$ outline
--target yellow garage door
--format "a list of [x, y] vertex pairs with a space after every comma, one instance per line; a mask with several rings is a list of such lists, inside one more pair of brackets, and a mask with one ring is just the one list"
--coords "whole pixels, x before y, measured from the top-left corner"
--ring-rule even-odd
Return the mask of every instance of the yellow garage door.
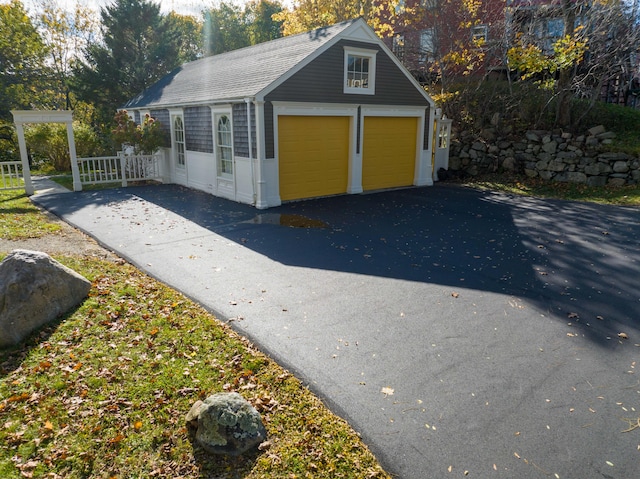
[[364, 123], [362, 187], [365, 191], [370, 190], [408, 186], [414, 183], [418, 118], [404, 117], [365, 117]]
[[301, 116], [278, 116], [278, 145], [280, 196], [282, 201], [345, 193], [347, 188], [349, 152], [349, 117]]

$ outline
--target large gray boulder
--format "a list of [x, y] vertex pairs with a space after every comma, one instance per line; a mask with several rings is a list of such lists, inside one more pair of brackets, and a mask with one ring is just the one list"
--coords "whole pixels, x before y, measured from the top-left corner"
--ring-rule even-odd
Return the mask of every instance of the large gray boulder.
[[237, 456], [257, 446], [266, 439], [266, 431], [258, 411], [238, 393], [218, 393], [208, 397], [203, 401], [196, 401], [186, 417], [187, 424], [197, 429], [195, 436], [197, 442], [208, 452], [218, 454], [226, 454]]
[[91, 284], [87, 279], [53, 259], [45, 253], [26, 250], [13, 250], [0, 264], [0, 348], [16, 345], [34, 330], [57, 318], [82, 302], [89, 292]]

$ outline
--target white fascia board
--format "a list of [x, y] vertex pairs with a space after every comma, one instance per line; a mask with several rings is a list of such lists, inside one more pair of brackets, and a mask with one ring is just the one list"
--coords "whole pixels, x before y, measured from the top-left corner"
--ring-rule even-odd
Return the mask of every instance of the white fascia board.
[[435, 108], [435, 103], [433, 100], [404, 65], [397, 58], [381, 39], [378, 38], [379, 44], [383, 50], [387, 55], [396, 65], [410, 81], [420, 92], [424, 98], [428, 101], [431, 108]]
[[369, 116], [414, 117], [424, 117], [425, 113], [425, 107], [394, 105], [370, 105], [362, 104], [361, 107], [362, 117]]
[[435, 108], [435, 103], [413, 76], [369, 26], [363, 18], [359, 18], [348, 27], [289, 70], [279, 78], [255, 94], [256, 101], [264, 101], [266, 95], [290, 78], [340, 40], [347, 39], [358, 41], [362, 41], [378, 45], [383, 51], [402, 72], [428, 102], [431, 108]]

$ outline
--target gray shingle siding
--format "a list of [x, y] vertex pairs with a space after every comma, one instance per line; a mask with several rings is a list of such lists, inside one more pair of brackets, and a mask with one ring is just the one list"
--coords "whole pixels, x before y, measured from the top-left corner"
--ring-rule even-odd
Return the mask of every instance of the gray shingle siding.
[[[428, 100], [417, 91], [415, 86], [403, 73], [379, 46], [369, 43], [341, 40], [305, 67], [265, 96], [266, 101], [292, 101], [326, 103], [354, 103], [366, 105], [378, 104], [385, 105], [392, 105], [429, 106]], [[376, 68], [375, 95], [343, 94], [344, 45], [378, 51], [376, 58]]]
[[164, 142], [161, 146], [169, 148], [171, 147], [171, 130], [170, 117], [169, 110], [165, 109], [160, 110], [150, 110], [150, 116], [160, 123], [160, 128], [163, 133]]
[[[274, 158], [274, 133], [272, 101], [287, 101], [325, 103], [341, 103], [367, 105], [425, 106], [428, 116], [429, 102], [416, 88], [414, 83], [407, 77], [378, 45], [348, 40], [341, 40], [301, 70], [265, 96], [265, 130], [266, 158]], [[345, 46], [377, 50], [376, 63], [375, 95], [345, 94], [343, 86], [344, 50]], [[428, 147], [428, 137], [430, 128], [427, 120], [425, 124], [424, 139], [424, 148]], [[358, 118], [362, 114], [358, 109]]]
[[[249, 147], [247, 121], [247, 103], [238, 103], [233, 105], [232, 116], [233, 124], [234, 146], [234, 154], [240, 157], [249, 158]], [[255, 107], [252, 103], [251, 108], [251, 133], [252, 153], [251, 158], [257, 158], [255, 119]]]
[[197, 107], [184, 108], [185, 144], [186, 150], [207, 153], [213, 153], [213, 139], [212, 118], [211, 109], [206, 106], [201, 106]]

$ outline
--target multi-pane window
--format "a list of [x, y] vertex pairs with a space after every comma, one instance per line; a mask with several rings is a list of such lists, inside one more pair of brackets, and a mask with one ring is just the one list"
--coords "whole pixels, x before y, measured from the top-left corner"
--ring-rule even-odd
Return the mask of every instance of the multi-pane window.
[[182, 118], [178, 116], [174, 118], [174, 152], [176, 160], [177, 166], [181, 168], [185, 168], [185, 141], [184, 126]]
[[472, 38], [473, 42], [480, 45], [485, 44], [488, 39], [488, 26], [484, 24], [480, 24], [482, 25], [477, 25], [472, 27], [472, 32], [471, 30]]
[[376, 51], [345, 47], [345, 60], [344, 93], [367, 94], [375, 94], [375, 65]]
[[219, 176], [229, 176], [233, 175], [233, 153], [232, 134], [231, 121], [227, 115], [222, 115], [217, 118], [216, 134]]
[[349, 55], [348, 59], [347, 76], [347, 86], [354, 88], [368, 88], [369, 80], [369, 58], [353, 55]]
[[424, 63], [427, 62], [433, 62], [435, 59], [435, 28], [430, 28], [421, 31], [420, 38], [420, 62]]
[[553, 52], [553, 46], [555, 42], [563, 36], [564, 30], [564, 20], [561, 18], [544, 18], [534, 22], [532, 29], [533, 33], [537, 39], [539, 45], [542, 49], [544, 53], [549, 54]]
[[432, 10], [436, 8], [437, 6], [437, 0], [421, 0], [421, 6], [429, 10]]
[[400, 61], [404, 61], [405, 51], [405, 39], [403, 34], [396, 34], [393, 38], [393, 46], [392, 50], [395, 55]]

